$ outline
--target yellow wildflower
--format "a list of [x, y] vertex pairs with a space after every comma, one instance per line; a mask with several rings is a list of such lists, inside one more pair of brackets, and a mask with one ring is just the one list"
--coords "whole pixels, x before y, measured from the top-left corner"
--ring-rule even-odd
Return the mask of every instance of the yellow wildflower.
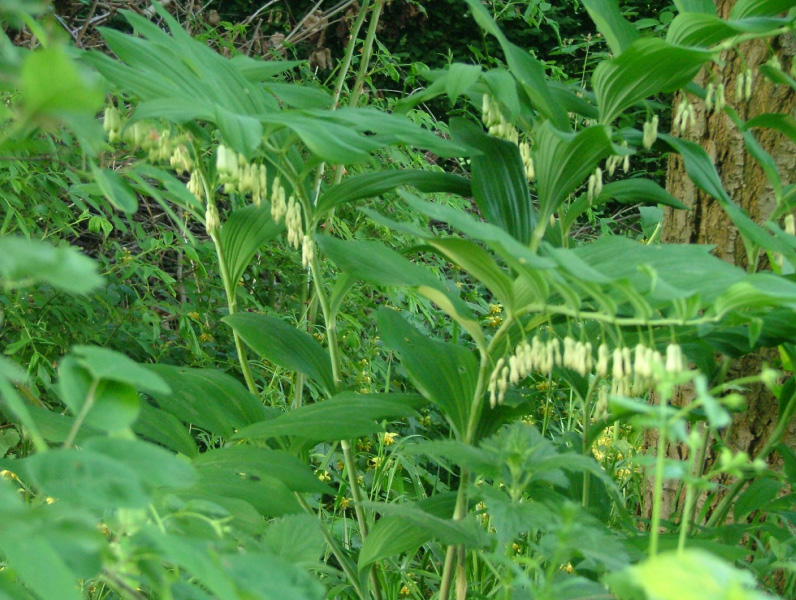
[[429, 415], [424, 415], [426, 416], [422, 416], [419, 420], [419, 424], [423, 427], [429, 427], [431, 424], [431, 416]]
[[363, 439], [357, 442], [357, 450], [361, 452], [366, 452], [371, 450], [372, 445], [370, 440], [368, 439]]
[[3, 469], [5, 470], [0, 470], [0, 477], [4, 479], [15, 480], [19, 480], [18, 476], [14, 473], [10, 471]]
[[348, 509], [351, 505], [352, 499], [348, 497], [343, 497], [340, 501], [340, 508], [344, 510]]
[[190, 312], [186, 315], [196, 320], [198, 320], [200, 319], [200, 315], [198, 312], [194, 311]]
[[318, 470], [315, 473], [318, 478], [321, 482], [327, 482], [331, 481], [331, 477], [328, 471], [322, 470], [324, 471]]
[[498, 316], [489, 316], [487, 319], [487, 323], [489, 326], [497, 328], [501, 325], [503, 321], [502, 317]]
[[564, 571], [568, 573], [572, 573], [574, 572], [574, 568], [571, 563], [572, 562], [568, 562], [563, 568]]
[[388, 446], [393, 444], [398, 436], [398, 434], [393, 432], [385, 432], [383, 435], [383, 441], [385, 446]]
[[213, 337], [210, 333], [206, 332], [204, 332], [199, 336], [199, 340], [202, 342], [209, 342], [213, 341]]
[[409, 596], [411, 593], [410, 589], [405, 585], [403, 585], [399, 593], [402, 596]]
[[369, 464], [370, 467], [374, 469], [378, 469], [379, 467], [383, 465], [385, 459], [381, 456], [374, 456], [374, 457], [370, 459]]
[[502, 304], [498, 303], [490, 303], [489, 306], [489, 313], [495, 315], [493, 314], [498, 314], [502, 312], [503, 309]]

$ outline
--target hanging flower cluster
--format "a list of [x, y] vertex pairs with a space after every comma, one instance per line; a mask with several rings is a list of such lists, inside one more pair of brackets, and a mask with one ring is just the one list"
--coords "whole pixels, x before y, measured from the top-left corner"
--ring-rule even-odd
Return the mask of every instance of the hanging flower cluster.
[[[606, 160], [606, 169], [608, 172], [609, 176], [613, 176], [617, 166], [621, 163], [624, 174], [628, 172], [630, 167], [630, 154], [625, 155], [613, 155]], [[628, 147], [627, 141], [623, 141], [622, 146], [624, 149]]]
[[675, 133], [685, 133], [689, 127], [693, 129], [696, 125], [696, 121], [695, 112], [692, 104], [685, 98], [683, 98], [676, 108], [673, 121]]
[[483, 97], [482, 110], [482, 119], [488, 130], [490, 135], [502, 139], [509, 141], [515, 144], [519, 144], [519, 132], [513, 125], [506, 120], [500, 109], [499, 103], [486, 93]]
[[535, 371], [548, 376], [555, 367], [564, 367], [584, 376], [593, 372], [599, 377], [611, 376], [611, 394], [620, 395], [639, 394], [655, 385], [661, 372], [676, 374], [686, 370], [686, 363], [679, 345], [671, 343], [667, 348], [665, 357], [659, 352], [639, 343], [632, 352], [629, 347], [617, 347], [612, 352], [606, 344], [601, 344], [597, 350], [597, 361], [594, 360], [592, 343], [575, 340], [568, 336], [561, 342], [556, 338], [542, 339], [535, 335], [531, 342], [524, 341], [517, 346], [513, 355], [498, 360], [490, 377], [488, 387], [491, 407], [503, 403], [509, 385], [515, 385]]
[[[274, 179], [271, 195], [271, 215], [273, 220], [278, 223], [284, 219], [288, 235], [288, 243], [297, 250], [305, 237], [302, 229], [301, 210], [299, 204], [293, 195], [286, 199], [286, 192], [281, 183], [279, 176]], [[313, 250], [309, 249], [304, 252], [303, 261], [308, 262], [312, 260]]]
[[643, 126], [643, 133], [642, 144], [645, 149], [650, 149], [656, 141], [658, 133], [659, 119], [658, 115], [654, 115], [650, 121], [646, 121]]
[[483, 97], [482, 108], [482, 119], [487, 128], [490, 135], [510, 142], [518, 146], [519, 148], [525, 174], [528, 181], [532, 181], [535, 177], [535, 172], [534, 163], [531, 154], [531, 145], [526, 141], [519, 142], [519, 131], [510, 123], [505, 118], [500, 109], [499, 103], [487, 93]]
[[706, 110], [709, 113], [715, 110], [717, 112], [721, 112], [726, 105], [725, 90], [724, 84], [721, 83], [716, 86], [711, 82], [707, 85], [705, 102]]
[[249, 163], [244, 156], [221, 144], [218, 149], [216, 165], [220, 181], [224, 186], [224, 192], [228, 194], [237, 192], [244, 195], [251, 194], [254, 204], [260, 206], [263, 197], [267, 196], [267, 170], [264, 164]]
[[588, 182], [588, 191], [587, 195], [589, 204], [591, 205], [594, 199], [598, 197], [601, 193], [603, 188], [603, 172], [601, 168], [597, 167], [592, 175], [590, 175]]

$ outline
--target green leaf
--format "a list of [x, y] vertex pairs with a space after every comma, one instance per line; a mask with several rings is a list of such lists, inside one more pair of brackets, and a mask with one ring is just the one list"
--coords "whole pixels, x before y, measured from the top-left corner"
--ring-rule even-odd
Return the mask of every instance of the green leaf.
[[59, 367], [59, 387], [61, 399], [75, 416], [85, 413], [84, 423], [104, 431], [111, 432], [124, 430], [134, 423], [139, 414], [140, 404], [138, 393], [132, 385], [118, 381], [94, 377], [89, 370], [84, 367], [76, 356], [70, 355], [63, 359]]
[[507, 39], [480, 0], [466, 0], [478, 25], [483, 29], [497, 38], [506, 56], [506, 61], [512, 74], [521, 85], [531, 101], [544, 116], [551, 120], [554, 126], [564, 131], [571, 129], [569, 119], [565, 110], [560, 104], [556, 102], [549, 88], [543, 65], [526, 51], [512, 43]]
[[376, 319], [381, 333], [387, 345], [398, 353], [401, 359], [401, 364], [421, 393], [440, 408], [459, 438], [465, 435], [475, 392], [478, 375], [478, 364], [472, 353], [463, 347], [432, 340], [421, 334], [394, 310], [383, 308], [378, 311]]
[[765, 113], [757, 116], [745, 122], [742, 129], [748, 129], [762, 127], [774, 129], [788, 136], [792, 141], [796, 142], [796, 119], [792, 116], [788, 114], [778, 113]]
[[410, 207], [436, 220], [446, 223], [473, 238], [484, 242], [492, 248], [511, 265], [519, 270], [526, 268], [536, 270], [550, 269], [554, 267], [553, 262], [530, 251], [528, 247], [522, 244], [499, 227], [478, 220], [466, 212], [444, 204], [428, 202], [404, 191], [398, 193]]
[[673, 0], [679, 12], [684, 13], [688, 12], [695, 13], [702, 13], [712, 15], [716, 15], [716, 7], [713, 0]]
[[284, 229], [283, 225], [274, 222], [270, 214], [270, 207], [266, 202], [260, 206], [252, 205], [233, 211], [226, 220], [220, 234], [222, 247], [227, 265], [230, 281], [238, 282], [255, 253], [266, 243], [272, 240]]
[[464, 520], [453, 520], [436, 516], [425, 510], [417, 503], [395, 503], [391, 504], [371, 502], [363, 502], [365, 506], [381, 513], [386, 516], [393, 516], [419, 528], [425, 529], [430, 535], [432, 539], [438, 539], [442, 544], [453, 545], [463, 544], [468, 547], [483, 548], [489, 544], [489, 538], [481, 525], [477, 523], [473, 516]]
[[164, 380], [146, 368], [121, 353], [97, 346], [79, 345], [72, 347], [71, 351], [76, 358], [78, 363], [89, 372], [94, 379], [102, 379], [128, 384], [143, 392], [155, 394], [171, 394], [171, 389]]
[[[398, 516], [388, 515], [378, 520], [370, 531], [359, 554], [358, 567], [361, 572], [370, 565], [377, 561], [409, 551], [414, 550], [434, 538], [434, 533], [424, 526], [420, 526], [414, 522]], [[447, 520], [452, 518], [456, 502], [456, 494], [452, 492], [436, 494], [421, 500], [414, 504], [416, 508], [434, 517]]]
[[469, 240], [454, 238], [429, 238], [429, 244], [440, 251], [453, 263], [459, 266], [483, 283], [495, 296], [502, 304], [510, 310], [513, 305], [513, 295], [512, 279], [500, 268], [492, 257], [479, 246]]
[[[147, 489], [152, 490], [161, 488], [174, 489], [188, 488], [195, 484], [197, 477], [195, 471], [187, 461], [179, 458], [170, 452], [156, 445], [139, 440], [104, 437], [93, 437], [83, 444], [84, 448], [110, 458], [130, 468], [137, 476]], [[157, 464], [157, 468], [152, 467]]]
[[224, 556], [221, 563], [225, 571], [230, 574], [236, 585], [246, 593], [246, 597], [255, 600], [272, 600], [276, 598], [288, 598], [292, 600], [323, 600], [326, 596], [324, 586], [305, 571], [277, 556], [237, 553]]
[[336, 388], [329, 355], [310, 335], [274, 316], [252, 313], [237, 313], [221, 319], [235, 330], [244, 342], [262, 357], [282, 367], [304, 374], [322, 386], [329, 395], [333, 394]]
[[21, 93], [24, 106], [28, 115], [44, 119], [57, 119], [72, 115], [79, 115], [92, 118], [103, 103], [104, 95], [96, 81], [91, 81], [68, 56], [65, 47], [52, 45], [47, 48], [39, 49], [29, 53], [22, 66], [21, 77]]
[[230, 471], [222, 469], [198, 469], [199, 481], [192, 491], [195, 495], [210, 501], [215, 501], [219, 496], [244, 501], [256, 509], [261, 515], [269, 517], [276, 517], [284, 515], [301, 513], [302, 509], [295, 496], [288, 486], [278, 479], [269, 475], [252, 475], [248, 473]]
[[742, 33], [765, 33], [783, 24], [780, 19], [752, 18], [735, 21], [726, 21], [714, 15], [695, 13], [686, 13], [677, 16], [671, 24], [667, 33], [666, 41], [675, 45], [708, 48], [726, 39]]
[[249, 159], [262, 142], [263, 128], [261, 122], [255, 117], [238, 114], [217, 106], [215, 120], [224, 139], [234, 150]]
[[407, 417], [413, 415], [422, 404], [422, 399], [415, 395], [407, 394], [358, 394], [351, 392], [344, 392], [327, 400], [295, 409], [271, 420], [253, 424], [237, 433], [235, 439], [265, 439], [282, 436], [298, 437], [311, 442], [345, 440], [366, 436], [381, 430], [381, 420]]
[[729, 15], [729, 19], [740, 19], [749, 17], [774, 16], [788, 11], [793, 8], [793, 4], [792, 0], [739, 0], [734, 5]]
[[584, 0], [583, 3], [599, 32], [603, 34], [612, 53], [617, 57], [632, 44], [639, 36], [638, 30], [622, 16], [617, 0]]
[[64, 448], [34, 455], [14, 463], [21, 468], [21, 475], [27, 478], [46, 495], [83, 507], [100, 510], [126, 508], [146, 508], [151, 500], [136, 472], [124, 463], [99, 453], [85, 449]]
[[416, 287], [420, 293], [426, 296], [465, 327], [477, 342], [481, 342], [483, 337], [478, 323], [467, 304], [456, 294], [446, 288], [444, 284], [426, 268], [411, 262], [396, 252], [377, 242], [356, 240], [343, 241], [329, 236], [317, 236], [316, 240], [320, 248], [343, 270], [375, 285], [402, 287]]
[[[19, 579], [23, 582], [41, 598], [57, 598], [61, 600], [80, 600], [84, 597], [79, 592], [77, 577], [69, 568], [47, 539], [26, 527], [4, 526], [0, 532], [0, 545], [9, 568], [17, 572]], [[14, 596], [12, 600], [24, 600], [30, 596]]]
[[604, 125], [590, 127], [576, 134], [567, 134], [557, 131], [548, 123], [544, 123], [538, 130], [534, 159], [536, 164], [537, 186], [540, 202], [539, 222], [547, 222], [568, 195], [577, 189], [595, 168], [598, 162], [612, 153], [609, 131]]
[[157, 400], [159, 407], [182, 421], [229, 439], [235, 430], [265, 418], [268, 414], [259, 399], [254, 396], [236, 379], [222, 372], [211, 369], [196, 369], [165, 365], [148, 365], [147, 368], [164, 380], [172, 390], [171, 395], [151, 394]]
[[133, 427], [136, 434], [160, 444], [173, 451], [192, 458], [198, 455], [199, 451], [195, 441], [186, 428], [174, 415], [142, 402], [138, 418]]
[[447, 77], [445, 81], [445, 90], [451, 103], [455, 103], [456, 99], [462, 94], [469, 90], [479, 79], [482, 71], [480, 65], [472, 65], [461, 63], [454, 63], [449, 66]]
[[318, 479], [305, 463], [287, 452], [245, 445], [237, 445], [211, 450], [200, 455], [194, 461], [194, 465], [199, 469], [221, 470], [233, 474], [243, 474], [248, 477], [256, 476], [260, 478], [267, 476], [277, 479], [283, 483], [292, 491], [323, 494], [332, 494], [332, 490]]
[[637, 203], [668, 206], [679, 209], [688, 210], [688, 208], [654, 181], [640, 178], [610, 182], [604, 186], [601, 194], [590, 203], [586, 194], [582, 194], [570, 205], [562, 219], [563, 225], [566, 231], [572, 226], [578, 217], [587, 211], [590, 206], [595, 206], [607, 202], [610, 198], [622, 204], [637, 204]]
[[713, 162], [702, 147], [691, 141], [677, 138], [664, 134], [660, 134], [659, 138], [668, 144], [682, 156], [687, 173], [696, 186], [716, 199], [743, 236], [748, 240], [762, 248], [783, 254], [790, 261], [796, 264], [796, 254], [793, 249], [781, 240], [773, 237], [764, 229], [758, 225], [736, 204], [732, 200], [724, 189]]
[[623, 598], [639, 589], [647, 598], [659, 600], [703, 600], [707, 597], [720, 598], [733, 598], [733, 600], [763, 600], [770, 597], [755, 589], [755, 579], [750, 571], [741, 570], [701, 549], [686, 549], [681, 552], [672, 551], [659, 554], [623, 571], [609, 575], [608, 582], [611, 589]]
[[423, 193], [448, 192], [468, 197], [471, 193], [470, 181], [462, 177], [446, 173], [413, 169], [405, 170], [388, 170], [358, 175], [349, 178], [339, 184], [330, 186], [320, 197], [316, 209], [316, 215], [322, 215], [338, 205], [366, 198], [378, 196], [403, 185], [411, 185]]
[[672, 92], [684, 86], [692, 80], [704, 63], [711, 59], [711, 54], [707, 51], [677, 47], [667, 43], [658, 38], [651, 37], [637, 40], [617, 58], [600, 63], [595, 70], [592, 79], [600, 112], [600, 124], [610, 124], [626, 109], [654, 94]]
[[136, 195], [118, 172], [108, 169], [104, 169], [92, 164], [91, 167], [93, 176], [103, 194], [115, 208], [125, 213], [133, 213], [137, 211], [138, 207], [138, 201]]
[[270, 553], [285, 559], [294, 564], [308, 568], [315, 568], [323, 553], [326, 546], [318, 519], [315, 515], [302, 514], [300, 515], [289, 515], [269, 524], [267, 529], [263, 535], [260, 543], [263, 549]]
[[95, 290], [103, 284], [103, 279], [97, 272], [97, 264], [74, 248], [68, 247], [56, 248], [45, 242], [13, 236], [0, 237], [0, 280], [5, 285], [13, 287], [25, 287], [37, 282], [43, 282], [55, 288], [71, 294], [85, 294]]
[[471, 158], [472, 170], [472, 187], [475, 200], [485, 219], [505, 230], [523, 244], [528, 244], [531, 238], [531, 234], [536, 225], [536, 216], [530, 199], [528, 186], [520, 153], [516, 144], [487, 135], [477, 126], [462, 119], [453, 119], [450, 124], [453, 139], [476, 149], [481, 153]]

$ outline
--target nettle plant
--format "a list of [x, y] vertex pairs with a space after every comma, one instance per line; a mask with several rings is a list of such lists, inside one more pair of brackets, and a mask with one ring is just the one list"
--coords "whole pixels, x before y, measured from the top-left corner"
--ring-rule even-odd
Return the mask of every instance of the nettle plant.
[[[122, 212], [135, 212], [140, 192], [203, 224], [213, 244], [228, 303], [223, 325], [231, 327], [244, 385], [219, 370], [140, 364], [102, 347], [78, 346], [59, 362], [59, 381], [46, 389], [48, 403], [60, 400], [66, 410], [51, 410], [30, 392], [25, 371], [4, 358], [0, 365], [2, 407], [30, 440], [27, 456], [3, 460], [0, 598], [260, 598], [504, 596], [508, 598], [679, 598], [709, 590], [716, 598], [761, 598], [752, 572], [732, 563], [746, 554], [726, 550], [727, 518], [736, 498], [749, 480], [778, 483], [774, 496], [792, 483], [765, 466], [796, 407], [796, 383], [769, 369], [744, 381], [719, 380], [716, 350], [736, 356], [792, 340], [796, 287], [788, 277], [796, 263], [792, 218], [776, 226], [792, 209], [794, 189], [768, 168], [778, 205], [766, 226], [757, 225], [731, 201], [704, 149], [659, 129], [652, 96], [682, 90], [733, 116], [760, 162], [766, 158], [719, 88], [694, 86], [694, 76], [744, 39], [781, 34], [794, 26], [790, 1], [739, 1], [725, 22], [701, 2], [682, 3], [665, 39], [640, 37], [612, 2], [584, 2], [614, 56], [596, 66], [589, 89], [548, 80], [542, 64], [506, 39], [481, 2], [466, 0], [478, 24], [502, 45], [507, 69], [454, 64], [403, 106], [442, 94], [466, 98], [483, 111], [483, 127], [460, 118], [450, 122], [450, 141], [399, 116], [356, 106], [383, 2], [363, 3], [333, 94], [278, 78], [295, 63], [222, 57], [189, 37], [166, 11], [157, 9], [170, 34], [133, 12], [124, 15], [138, 35], [102, 31], [116, 59], [97, 53], [80, 55], [115, 91], [103, 123], [114, 152], [86, 155], [94, 178], [85, 194], [102, 194]], [[620, 177], [639, 156], [664, 151], [679, 153], [693, 182], [723, 206], [743, 236], [750, 259], [768, 252], [782, 273], [747, 273], [710, 255], [710, 247], [645, 244], [615, 236], [578, 246], [568, 235], [577, 218], [607, 201], [684, 207], [654, 181]], [[374, 314], [379, 335], [401, 363], [379, 394], [357, 392], [336, 330], [347, 295], [361, 282], [389, 292], [409, 292], [435, 305], [451, 323], [452, 336], [439, 336], [403, 305], [391, 300]], [[419, 470], [451, 473], [400, 497], [364, 490], [356, 440], [383, 431], [384, 423], [413, 416], [430, 404], [447, 423], [441, 439], [408, 440], [392, 455]], [[238, 282], [259, 250], [282, 236], [300, 257], [306, 314], [298, 328], [276, 313], [239, 311]], [[385, 194], [401, 186], [474, 198], [480, 215], [400, 189], [402, 205], [443, 227], [445, 235], [362, 208], [371, 220], [419, 242], [398, 253], [380, 241], [329, 236], [336, 208]], [[19, 57], [20, 81], [44, 81], [54, 75], [41, 67], [45, 54], [67, 66], [51, 97], [37, 103], [34, 89], [23, 89], [18, 137], [58, 120], [78, 131], [97, 107], [96, 93], [69, 100], [69, 89], [88, 89], [71, 57], [55, 46]], [[91, 262], [74, 251], [1, 237], [0, 278], [10, 290], [41, 282], [76, 294], [100, 285]], [[744, 401], [735, 389], [753, 380], [765, 382], [781, 400], [778, 427], [755, 460], [721, 447], [721, 432]], [[762, 507], [747, 495], [748, 512], [734, 510], [737, 520], [763, 507], [779, 528], [758, 520], [741, 531], [775, 556], [753, 564], [762, 579], [792, 559], [792, 496]], [[470, 179], [434, 170], [380, 169], [345, 177], [345, 165], [377, 163], [378, 152], [397, 143], [426, 149], [439, 156], [469, 157]], [[535, 389], [545, 382], [566, 390], [578, 414], [569, 428], [540, 430], [529, 421]], [[295, 373], [287, 412], [263, 405], [249, 352]], [[655, 456], [623, 456], [611, 477], [596, 446], [628, 429], [658, 432]], [[426, 266], [432, 253], [478, 281], [494, 312], [485, 320], [447, 279]], [[650, 475], [653, 501], [648, 521], [629, 513], [619, 484], [639, 470]], [[349, 107], [337, 106], [366, 15], [372, 15]], [[681, 479], [687, 497], [681, 514], [662, 514], [662, 487], [669, 478]], [[324, 512], [324, 498], [337, 495], [352, 505], [356, 523], [342, 528]], [[309, 466], [318, 452], [327, 466], [339, 455], [336, 481]], [[675, 462], [664, 452], [671, 442], [689, 446], [690, 463]], [[773, 62], [761, 74], [782, 85], [795, 83]], [[698, 468], [711, 439], [721, 448], [709, 471]], [[693, 386], [687, 406], [669, 405], [678, 386]], [[722, 472], [738, 479], [728, 490], [710, 482]], [[689, 126], [687, 103], [674, 114], [679, 130]], [[708, 523], [700, 522], [696, 507], [717, 503]], [[793, 576], [784, 573], [781, 589], [793, 590]], [[211, 441], [201, 452], [196, 429]], [[761, 126], [785, 127], [774, 117]]]

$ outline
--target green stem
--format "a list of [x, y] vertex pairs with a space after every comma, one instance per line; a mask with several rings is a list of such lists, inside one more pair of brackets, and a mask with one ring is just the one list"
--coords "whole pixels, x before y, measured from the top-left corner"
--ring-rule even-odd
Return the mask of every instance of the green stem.
[[[227, 301], [229, 314], [233, 316], [237, 311], [237, 301], [235, 293], [235, 283], [231, 280], [218, 229], [209, 233], [214, 245]], [[237, 332], [233, 330], [233, 338], [241, 370], [248, 389], [255, 396], [259, 395], [257, 387], [249, 365], [246, 351], [242, 340]], [[207, 177], [199, 161], [197, 161], [198, 167], [197, 169], [205, 192], [206, 203], [213, 206], [217, 210], [213, 188], [209, 184]]]
[[92, 383], [89, 389], [85, 400], [71, 427], [69, 432], [63, 444], [63, 448], [67, 448], [72, 445], [80, 428], [85, 420], [91, 408], [94, 406], [96, 391], [100, 381], [95, 379]]
[[[653, 496], [653, 503], [651, 519], [651, 525], [649, 549], [650, 556], [656, 556], [658, 551], [658, 546], [661, 512], [666, 445], [667, 431], [665, 426], [659, 428]], [[661, 402], [661, 407], [666, 406], [662, 397]]]
[[[317, 255], [310, 261], [310, 268], [315, 286], [316, 293], [321, 309], [326, 327], [326, 334], [335, 386], [339, 391], [342, 382], [341, 373], [341, 360], [336, 325], [336, 318], [331, 309], [329, 299], [326, 293], [324, 280]], [[345, 464], [352, 496], [355, 504], [355, 512], [363, 544], [367, 538], [368, 530], [367, 520], [362, 502], [362, 497], [358, 479], [358, 471], [353, 450], [348, 440], [344, 440], [340, 442], [343, 450]], [[370, 578], [374, 596], [377, 600], [381, 600], [381, 591], [378, 579], [371, 568]]]
[[[339, 106], [339, 102], [343, 86], [351, 65], [359, 32], [363, 24], [368, 11], [370, 0], [364, 0], [359, 13], [350, 31], [350, 37], [335, 85], [331, 110], [335, 110]], [[314, 203], [316, 203], [319, 195], [321, 183], [326, 164], [322, 162], [317, 171], [315, 181], [313, 186], [314, 194]]]
[[[778, 417], [777, 425], [766, 443], [754, 459], [758, 459], [765, 460], [783, 436], [796, 408], [796, 394], [789, 402]], [[745, 485], [747, 478], [742, 477], [731, 487], [707, 522], [706, 527], [715, 527], [724, 521], [735, 498]]]
[[[320, 518], [318, 522], [323, 536], [332, 553], [335, 557], [354, 588], [360, 600], [367, 600], [356, 572], [356, 567], [337, 542], [333, 535], [326, 527]], [[294, 495], [305, 512], [313, 516], [317, 516], [313, 510], [306, 502], [300, 493], [296, 492]]]

